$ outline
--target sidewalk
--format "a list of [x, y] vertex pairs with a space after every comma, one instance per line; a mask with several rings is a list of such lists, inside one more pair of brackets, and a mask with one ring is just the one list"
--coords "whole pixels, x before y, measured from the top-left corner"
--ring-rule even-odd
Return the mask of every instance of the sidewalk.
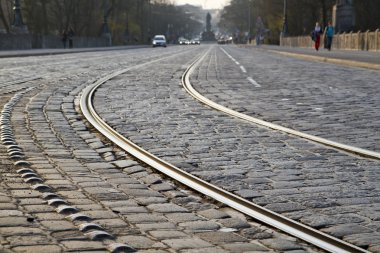
[[124, 46], [102, 47], [82, 48], [62, 49], [40, 49], [18, 50], [0, 50], [0, 58], [18, 57], [35, 56], [52, 55], [61, 54], [76, 53], [89, 52], [100, 51], [123, 50], [124, 50], [149, 47], [148, 45], [132, 45], [130, 46]]
[[279, 54], [302, 59], [315, 61], [332, 63], [346, 66], [367, 68], [370, 69], [380, 70], [380, 52], [366, 51], [335, 50], [329, 51], [322, 48], [318, 51], [312, 48], [298, 48], [284, 47], [268, 45], [264, 45], [257, 48]]

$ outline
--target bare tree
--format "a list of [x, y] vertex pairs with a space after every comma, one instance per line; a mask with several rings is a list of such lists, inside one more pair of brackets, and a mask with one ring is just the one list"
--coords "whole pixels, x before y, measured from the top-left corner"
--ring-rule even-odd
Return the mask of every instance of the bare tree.
[[0, 21], [1, 21], [6, 32], [9, 33], [10, 31], [10, 25], [12, 22], [12, 4], [13, 4], [11, 0], [0, 0]]
[[[167, 0], [106, 0], [109, 7], [106, 12], [107, 19], [113, 43], [115, 44], [132, 43], [147, 43], [151, 35], [160, 33], [165, 35], [168, 31], [174, 38], [180, 34], [185, 28], [192, 34], [198, 29], [199, 31], [201, 25], [180, 9]], [[22, 8], [24, 16], [24, 20], [32, 34], [43, 35], [58, 35], [64, 30], [72, 27], [75, 32], [76, 36], [81, 36], [96, 37], [101, 36], [104, 15], [103, 6], [104, 0], [22, 0]], [[11, 23], [6, 12], [12, 13], [12, 0], [0, 0], [1, 5], [0, 12], [1, 16], [0, 20], [8, 31]]]

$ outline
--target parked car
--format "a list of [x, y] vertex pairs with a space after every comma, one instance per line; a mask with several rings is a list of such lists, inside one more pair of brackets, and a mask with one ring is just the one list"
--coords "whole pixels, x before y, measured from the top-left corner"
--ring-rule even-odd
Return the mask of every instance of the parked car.
[[152, 41], [152, 46], [155, 47], [159, 46], [166, 47], [167, 45], [166, 39], [164, 35], [155, 35]]

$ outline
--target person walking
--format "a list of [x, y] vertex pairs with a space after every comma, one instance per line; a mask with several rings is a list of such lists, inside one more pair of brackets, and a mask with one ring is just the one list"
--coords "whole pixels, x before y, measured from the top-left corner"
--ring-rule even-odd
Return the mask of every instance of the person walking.
[[332, 22], [330, 21], [329, 20], [328, 25], [325, 29], [325, 32], [324, 32], [326, 39], [326, 47], [330, 52], [331, 50], [332, 44], [334, 33], [334, 27], [332, 26]]
[[318, 22], [317, 21], [313, 32], [313, 39], [315, 43], [315, 47], [316, 51], [318, 51], [320, 46], [321, 36], [322, 30]]
[[256, 45], [258, 45], [259, 46], [262, 42], [265, 28], [264, 25], [262, 18], [259, 16], [258, 15], [256, 22]]
[[74, 31], [72, 27], [71, 26], [68, 32], [69, 48], [73, 48], [73, 43]]
[[63, 30], [62, 35], [61, 33], [61, 38], [63, 45], [64, 49], [66, 48], [67, 38], [68, 40], [68, 35], [66, 30]]

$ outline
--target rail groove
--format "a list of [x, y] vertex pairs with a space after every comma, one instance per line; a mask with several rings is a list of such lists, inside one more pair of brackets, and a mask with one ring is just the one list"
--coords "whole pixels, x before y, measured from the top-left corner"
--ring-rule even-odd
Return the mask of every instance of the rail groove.
[[[113, 73], [101, 79], [84, 89], [80, 101], [80, 107], [87, 120], [101, 133], [111, 141], [130, 154], [159, 171], [194, 190], [210, 197], [270, 226], [277, 228], [283, 231], [329, 252], [344, 253], [369, 252], [365, 250], [340, 240], [278, 214], [246, 200], [238, 196], [224, 190], [196, 177], [162, 160], [133, 143], [117, 132], [103, 120], [96, 112], [92, 104], [94, 94], [97, 88], [109, 80], [130, 70], [145, 66], [160, 60], [155, 60]], [[207, 54], [209, 51], [202, 56], [195, 60], [188, 68], [184, 74], [182, 80], [185, 83], [189, 81], [189, 76], [194, 68]]]

